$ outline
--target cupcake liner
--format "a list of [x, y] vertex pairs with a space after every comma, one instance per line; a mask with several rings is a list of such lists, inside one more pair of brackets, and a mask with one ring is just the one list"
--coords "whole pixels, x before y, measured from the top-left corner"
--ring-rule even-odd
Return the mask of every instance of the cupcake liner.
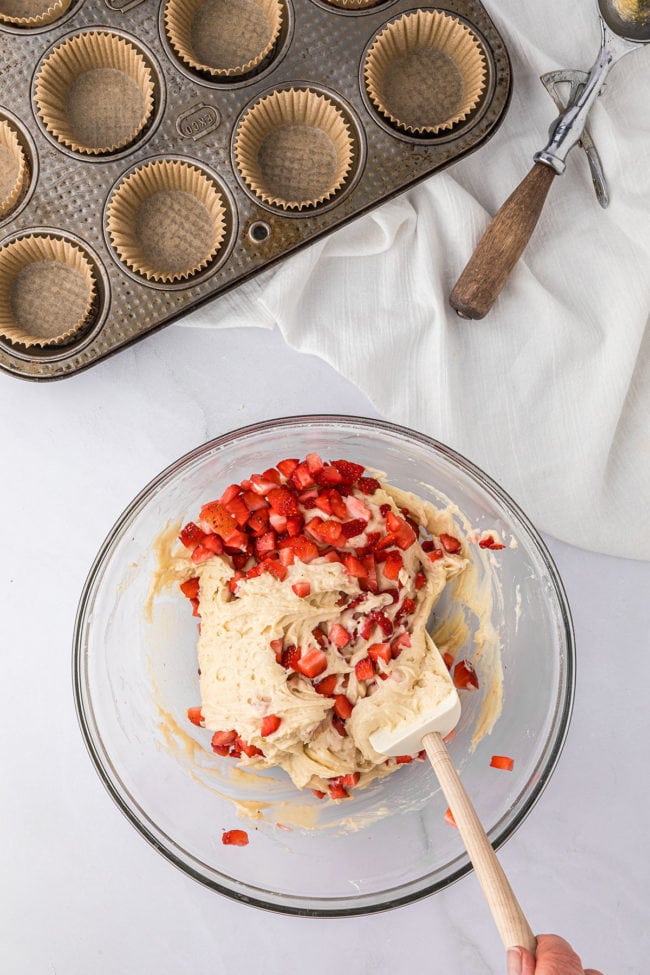
[[232, 77], [245, 75], [254, 70], [271, 52], [278, 39], [282, 25], [283, 7], [280, 0], [167, 0], [164, 13], [165, 30], [175, 52], [182, 61], [191, 68], [214, 77]]
[[346, 10], [357, 10], [370, 8], [376, 6], [384, 0], [324, 0], [330, 6]]
[[22, 193], [28, 174], [28, 165], [22, 146], [14, 129], [4, 120], [0, 120], [0, 218], [4, 217], [14, 208]]
[[21, 27], [30, 28], [47, 25], [59, 18], [67, 11], [71, 4], [72, 0], [0, 0], [0, 23], [6, 23]]
[[455, 18], [440, 11], [419, 11], [402, 16], [379, 33], [367, 54], [364, 70], [364, 78], [368, 95], [379, 112], [401, 129], [408, 132], [433, 134], [450, 128], [467, 117], [478, 103], [486, 85], [486, 61], [479, 42], [471, 30]]
[[49, 236], [29, 235], [13, 241], [0, 249], [0, 336], [28, 347], [43, 347], [66, 344], [88, 324], [96, 295], [93, 267], [80, 248], [66, 240]]
[[166, 283], [187, 279], [206, 267], [219, 251], [225, 235], [225, 210], [222, 197], [210, 179], [198, 168], [178, 160], [161, 160], [146, 164], [131, 173], [116, 189], [107, 207], [107, 229], [118, 258], [135, 272], [150, 280]]
[[341, 188], [353, 164], [353, 143], [349, 127], [342, 113], [327, 97], [307, 89], [291, 89], [274, 91], [254, 104], [241, 119], [235, 139], [235, 158], [241, 176], [252, 191], [265, 202], [285, 209], [302, 209], [315, 206], [329, 199]]
[[59, 141], [74, 151], [93, 155], [113, 152], [130, 144], [144, 128], [153, 111], [154, 84], [151, 70], [138, 50], [124, 38], [107, 32], [90, 31], [73, 36], [54, 49], [41, 66], [36, 82], [35, 100], [38, 113], [48, 131]]

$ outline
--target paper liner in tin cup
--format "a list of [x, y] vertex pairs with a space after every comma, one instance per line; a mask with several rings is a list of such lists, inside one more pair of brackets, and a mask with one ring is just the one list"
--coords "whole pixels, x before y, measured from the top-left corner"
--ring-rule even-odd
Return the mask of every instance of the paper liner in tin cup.
[[89, 31], [72, 36], [55, 48], [42, 64], [36, 80], [35, 100], [38, 113], [48, 131], [59, 141], [74, 151], [87, 154], [100, 154], [114, 152], [130, 144], [140, 133], [152, 114], [154, 87], [151, 69], [139, 51], [125, 39], [115, 34], [101, 31]]
[[96, 289], [93, 266], [79, 247], [69, 241], [47, 235], [29, 235], [12, 241], [0, 249], [0, 336], [28, 347], [43, 347], [63, 345], [70, 342], [90, 321], [96, 296]]
[[164, 12], [165, 29], [171, 45], [178, 57], [191, 68], [215, 77], [232, 78], [248, 74], [261, 64], [271, 52], [278, 39], [282, 25], [283, 7], [281, 0], [168, 0]]
[[340, 110], [328, 97], [307, 89], [292, 89], [276, 90], [259, 100], [246, 112], [238, 126], [234, 147], [237, 166], [244, 181], [257, 196], [268, 204], [287, 210], [317, 206], [329, 199], [342, 187], [353, 165], [354, 148], [349, 126]]
[[16, 133], [6, 120], [0, 120], [0, 219], [10, 213], [18, 201], [29, 177], [28, 166], [24, 151]]
[[167, 283], [184, 280], [204, 269], [220, 251], [225, 234], [225, 210], [222, 196], [208, 176], [196, 167], [178, 160], [161, 160], [148, 163], [131, 172], [114, 191], [107, 208], [107, 230], [119, 259], [135, 272], [152, 281]]
[[368, 52], [364, 67], [364, 79], [368, 95], [379, 112], [404, 131], [422, 134], [433, 134], [450, 128], [467, 117], [477, 105], [486, 85], [486, 62], [481, 46], [472, 31], [457, 19], [443, 12], [422, 10], [402, 16], [386, 26], [377, 36]]
[[376, 6], [385, 1], [386, 0], [325, 0], [325, 3], [330, 6], [344, 10], [357, 10], [371, 8]]
[[72, 0], [0, 0], [0, 23], [5, 23], [29, 29], [47, 25], [59, 18], [67, 11], [71, 4]]

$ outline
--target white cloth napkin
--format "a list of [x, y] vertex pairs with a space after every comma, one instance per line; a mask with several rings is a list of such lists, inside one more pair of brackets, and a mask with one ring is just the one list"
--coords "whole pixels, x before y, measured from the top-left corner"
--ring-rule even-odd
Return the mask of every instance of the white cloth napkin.
[[184, 325], [217, 327], [252, 326], [279, 327], [291, 347], [320, 356], [357, 385], [387, 418], [423, 431], [460, 451], [501, 482], [541, 529], [581, 547], [636, 558], [650, 557], [650, 49], [639, 49], [615, 67], [589, 121], [610, 185], [611, 205], [605, 212], [597, 204], [584, 154], [577, 146], [570, 155], [566, 173], [555, 180], [534, 237], [493, 311], [481, 322], [462, 321], [448, 307], [448, 295], [490, 218], [531, 167], [533, 152], [543, 146], [555, 109], [538, 76], [557, 67], [589, 69], [600, 44], [595, 1], [524, 3], [519, 0], [489, 0], [488, 8], [507, 43], [515, 71], [512, 104], [501, 128], [488, 144], [469, 157], [185, 319]]

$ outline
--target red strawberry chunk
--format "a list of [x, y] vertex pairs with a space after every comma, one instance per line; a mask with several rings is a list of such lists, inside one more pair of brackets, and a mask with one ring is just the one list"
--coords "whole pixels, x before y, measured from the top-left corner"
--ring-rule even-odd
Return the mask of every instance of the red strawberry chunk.
[[415, 577], [415, 589], [419, 591], [426, 585], [426, 577], [423, 571], [419, 571]]
[[404, 565], [402, 556], [396, 552], [389, 552], [383, 565], [383, 571], [384, 575], [387, 579], [394, 580], [398, 578], [400, 572]]
[[398, 547], [404, 550], [410, 547], [416, 540], [416, 534], [409, 524], [402, 518], [396, 515], [391, 510], [386, 517], [386, 522], [389, 532], [395, 536], [395, 540]]
[[342, 524], [341, 529], [344, 538], [348, 539], [356, 537], [364, 532], [367, 526], [367, 522], [360, 518], [358, 519], [354, 519], [347, 521]]
[[405, 597], [396, 615], [396, 619], [405, 617], [413, 614], [416, 608], [416, 605], [414, 600], [408, 597]]
[[274, 531], [270, 530], [255, 540], [255, 551], [258, 558], [276, 550], [276, 535]]
[[263, 717], [261, 725], [261, 737], [266, 737], [274, 733], [279, 728], [282, 719], [278, 716], [273, 714]]
[[224, 505], [227, 511], [234, 516], [238, 526], [241, 528], [245, 525], [249, 517], [250, 511], [243, 498], [243, 497], [238, 496], [228, 502], [224, 502]]
[[[276, 481], [267, 479], [263, 475], [253, 474], [250, 479], [251, 484], [250, 489], [257, 494], [265, 496], [276, 487]], [[278, 475], [277, 484], [281, 483]]]
[[327, 658], [325, 653], [319, 648], [313, 648], [293, 664], [293, 668], [308, 678], [314, 678], [324, 671], [327, 667]]
[[359, 559], [351, 555], [347, 555], [344, 559], [344, 564], [346, 569], [350, 575], [356, 578], [363, 578], [367, 573], [366, 568]]
[[439, 537], [442, 545], [446, 552], [453, 554], [460, 552], [461, 548], [461, 542], [455, 537], [445, 533], [441, 533]]
[[428, 559], [432, 562], [434, 562], [444, 558], [444, 552], [438, 549], [434, 549], [434, 550], [427, 553]]
[[323, 521], [318, 515], [305, 524], [305, 532], [309, 534], [313, 538], [318, 541], [321, 541], [320, 531]]
[[304, 526], [304, 518], [300, 515], [291, 516], [287, 517], [286, 530], [289, 536], [294, 537], [298, 536], [301, 533]]
[[329, 639], [340, 649], [345, 647], [351, 642], [351, 635], [340, 623], [334, 623], [329, 630]]
[[269, 508], [263, 508], [255, 511], [251, 513], [248, 519], [248, 527], [250, 532], [257, 537], [262, 535], [267, 531], [269, 522]]
[[203, 547], [207, 549], [214, 554], [221, 554], [224, 548], [222, 540], [215, 534], [210, 533], [206, 535], [202, 543]]
[[[193, 611], [192, 615], [195, 617], [200, 617], [201, 615], [199, 609], [199, 598], [193, 598], [190, 600], [192, 607]], [[200, 632], [200, 624], [199, 626], [199, 634]]]
[[246, 831], [238, 829], [232, 829], [234, 830], [225, 831], [222, 835], [222, 845], [246, 846], [249, 842], [249, 838]]
[[314, 473], [314, 479], [319, 486], [324, 487], [334, 487], [342, 483], [343, 479], [338, 470], [333, 465], [326, 465], [319, 471]]
[[448, 652], [443, 652], [442, 657], [443, 655], [443, 661], [450, 672], [454, 664], [454, 655]]
[[278, 533], [281, 534], [285, 532], [287, 527], [287, 518], [271, 510], [269, 517], [270, 526]]
[[239, 495], [241, 490], [240, 485], [236, 484], [232, 484], [226, 488], [220, 499], [221, 503], [225, 505], [231, 501]]
[[199, 577], [197, 576], [180, 583], [180, 588], [184, 595], [189, 599], [194, 599], [198, 597], [199, 593]]
[[358, 661], [355, 667], [355, 674], [358, 680], [371, 680], [374, 676], [374, 667], [371, 659], [367, 657]]
[[340, 784], [346, 787], [351, 788], [357, 785], [359, 781], [360, 777], [360, 773], [357, 771], [345, 774], [339, 777]]
[[297, 670], [297, 665], [301, 656], [301, 647], [293, 645], [290, 645], [282, 650], [280, 662], [285, 669], [290, 669]]
[[453, 682], [458, 689], [478, 689], [479, 685], [478, 678], [472, 664], [466, 660], [461, 660], [455, 666], [453, 674]]
[[490, 766], [503, 770], [512, 771], [514, 767], [514, 760], [510, 757], [507, 756], [493, 755], [490, 761]]
[[497, 543], [492, 535], [488, 535], [479, 541], [479, 546], [484, 549], [500, 550], [505, 548], [505, 545], [501, 543]]
[[314, 685], [314, 689], [320, 694], [324, 696], [333, 696], [338, 682], [338, 674], [331, 674], [321, 680]]
[[298, 535], [293, 541], [293, 549], [296, 558], [303, 562], [308, 563], [318, 556], [319, 552], [317, 546], [303, 535]]
[[310, 595], [311, 590], [311, 586], [309, 582], [298, 582], [293, 584], [291, 588], [296, 595], [301, 598], [305, 598], [306, 596]]
[[371, 517], [371, 511], [363, 501], [353, 495], [348, 495], [345, 500], [347, 510], [351, 519], [362, 519], [367, 523]]
[[309, 471], [312, 474], [316, 473], [322, 470], [324, 465], [320, 456], [315, 452], [307, 455], [305, 461]]
[[252, 512], [268, 508], [268, 504], [264, 497], [261, 496], [252, 491], [246, 491], [243, 495], [243, 499], [248, 509]]
[[295, 555], [293, 549], [285, 546], [286, 547], [280, 547], [279, 552], [279, 559], [282, 564], [287, 566], [293, 565], [295, 561]]
[[325, 514], [329, 516], [333, 514], [332, 506], [329, 499], [323, 491], [315, 500], [315, 506], [321, 510]]
[[349, 797], [347, 790], [337, 781], [333, 781], [328, 787], [331, 799], [344, 799]]
[[341, 737], [347, 737], [347, 732], [344, 720], [339, 717], [336, 713], [333, 712], [331, 721], [334, 728]]
[[200, 564], [213, 557], [215, 553], [210, 549], [202, 545], [197, 545], [192, 553], [191, 558], [192, 562], [196, 564]]
[[326, 797], [326, 793], [316, 789], [312, 789], [313, 794], [319, 799], [323, 799]]
[[357, 483], [357, 486], [364, 494], [369, 495], [373, 494], [380, 489], [380, 485], [379, 481], [371, 477], [360, 477]]
[[238, 737], [237, 740], [237, 744], [240, 750], [250, 758], [254, 757], [258, 755], [263, 755], [263, 753], [260, 749]]
[[233, 595], [237, 595], [237, 591], [239, 583], [244, 577], [244, 573], [240, 570], [236, 570], [233, 575], [229, 581], [229, 590]]
[[187, 716], [190, 722], [197, 726], [202, 726], [203, 722], [203, 718], [202, 714], [201, 707], [191, 707], [187, 709]]
[[390, 662], [392, 656], [391, 651], [391, 647], [389, 643], [376, 643], [369, 647], [367, 652], [370, 659], [376, 662], [380, 659], [386, 663]]
[[328, 642], [327, 637], [325, 633], [320, 627], [317, 627], [312, 630], [312, 634], [314, 638], [321, 648], [325, 648]]
[[409, 633], [402, 633], [393, 640], [391, 642], [391, 654], [393, 659], [397, 658], [404, 649], [411, 647], [411, 639]]
[[302, 463], [297, 466], [290, 478], [290, 482], [298, 491], [302, 491], [314, 485], [314, 479], [311, 474], [306, 463]]
[[223, 746], [230, 745], [236, 741], [237, 737], [237, 732], [233, 730], [228, 731], [215, 731], [212, 736], [211, 743], [212, 749], [216, 746]]
[[281, 485], [281, 478], [279, 472], [274, 468], [270, 468], [265, 470], [261, 476], [263, 480], [269, 481], [277, 485]]
[[193, 522], [189, 522], [184, 526], [179, 535], [179, 539], [184, 546], [188, 548], [192, 548], [201, 543], [205, 533]]
[[351, 484], [355, 483], [362, 475], [364, 470], [364, 467], [358, 464], [345, 460], [334, 460], [332, 463], [341, 475], [344, 482]]
[[345, 520], [347, 517], [347, 508], [344, 500], [340, 492], [336, 488], [332, 488], [328, 493], [327, 497], [333, 513], [335, 516], [341, 520]]
[[408, 764], [413, 761], [413, 757], [408, 755], [399, 756], [395, 757], [396, 764]]
[[318, 531], [322, 540], [331, 545], [336, 545], [343, 537], [340, 523], [333, 520], [326, 520], [319, 527]]
[[292, 459], [286, 459], [281, 461], [276, 465], [279, 471], [288, 479], [298, 466], [300, 464], [298, 459], [290, 458]]
[[271, 575], [281, 582], [285, 580], [287, 576], [288, 570], [286, 566], [276, 559], [267, 559], [264, 563]]
[[274, 511], [287, 517], [299, 514], [299, 507], [297, 499], [287, 487], [283, 487], [277, 486], [268, 492], [267, 499]]
[[245, 575], [246, 579], [252, 579], [261, 576], [267, 569], [266, 563], [260, 563], [255, 565], [246, 571]]
[[270, 641], [270, 646], [274, 653], [278, 663], [281, 663], [282, 645], [282, 639], [274, 639]]
[[205, 523], [217, 534], [221, 536], [224, 541], [227, 541], [232, 534], [237, 529], [237, 525], [235, 517], [226, 508], [221, 502], [215, 501], [204, 505], [201, 509], [200, 514], [200, 519]]

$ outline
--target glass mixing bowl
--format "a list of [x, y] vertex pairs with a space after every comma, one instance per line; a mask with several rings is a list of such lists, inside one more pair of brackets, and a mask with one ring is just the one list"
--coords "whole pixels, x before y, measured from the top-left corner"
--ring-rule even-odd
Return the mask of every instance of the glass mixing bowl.
[[[492, 601], [490, 638], [502, 665], [503, 707], [492, 731], [473, 746], [486, 694], [496, 685], [486, 672], [489, 654], [476, 651], [474, 637], [480, 621], [465, 613], [469, 631], [462, 655], [475, 658], [481, 689], [462, 692], [463, 716], [449, 749], [494, 846], [499, 847], [523, 821], [549, 780], [566, 736], [573, 700], [574, 646], [570, 613], [560, 578], [544, 543], [523, 513], [499, 486], [463, 457], [426, 436], [386, 422], [351, 417], [309, 416], [268, 421], [231, 432], [192, 451], [161, 473], [135, 498], [110, 532], [93, 565], [81, 596], [74, 636], [73, 665], [75, 699], [82, 733], [97, 771], [112, 797], [140, 833], [171, 862], [208, 887], [250, 904], [290, 914], [336, 916], [373, 912], [403, 904], [446, 887], [471, 869], [457, 832], [444, 821], [445, 803], [429, 764], [415, 761], [338, 804], [294, 789], [283, 771], [243, 772], [210, 751], [210, 733], [187, 722], [186, 708], [199, 704], [195, 621], [178, 589], [158, 594], [149, 613], [147, 607], [161, 530], [196, 517], [201, 503], [220, 495], [227, 485], [274, 465], [278, 460], [317, 451], [325, 459], [346, 458], [385, 472], [389, 482], [445, 507], [450, 498], [468, 519], [458, 532], [497, 530], [507, 545], [503, 551], [490, 552], [469, 544], [485, 598]], [[251, 839], [247, 848], [222, 845], [223, 829], [246, 828]], [[515, 761], [512, 773], [489, 767], [491, 754], [512, 756]], [[436, 609], [437, 623], [454, 609], [443, 600]], [[501, 667], [492, 660], [492, 679]]]

